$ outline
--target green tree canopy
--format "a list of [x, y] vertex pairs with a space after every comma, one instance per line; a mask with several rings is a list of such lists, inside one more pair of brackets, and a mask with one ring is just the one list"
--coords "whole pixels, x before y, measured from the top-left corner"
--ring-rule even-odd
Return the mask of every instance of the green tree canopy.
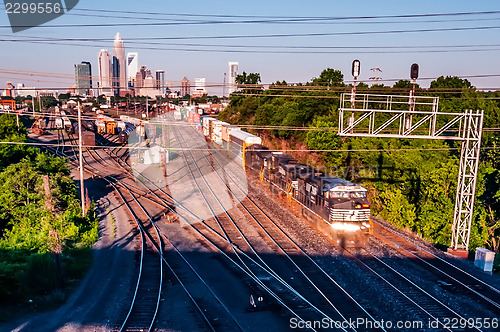
[[339, 87], [344, 85], [343, 80], [344, 82], [344, 77], [341, 71], [330, 68], [326, 68], [328, 69], [323, 70], [318, 78], [314, 78], [312, 79], [312, 83], [313, 85], [324, 86], [328, 86], [330, 87], [335, 86]]

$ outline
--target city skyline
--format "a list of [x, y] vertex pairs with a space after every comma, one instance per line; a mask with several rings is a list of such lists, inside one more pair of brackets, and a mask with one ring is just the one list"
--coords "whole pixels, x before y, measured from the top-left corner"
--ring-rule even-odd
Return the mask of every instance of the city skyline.
[[[90, 0], [83, 6], [79, 5], [71, 12], [53, 23], [55, 27], [36, 27], [20, 34], [9, 33], [4, 43], [14, 49], [14, 54], [5, 51], [0, 57], [11, 69], [35, 72], [60, 74], [58, 78], [37, 80], [32, 77], [13, 76], [1, 78], [0, 86], [4, 87], [7, 81], [43, 88], [62, 88], [71, 85], [70, 79], [60, 76], [71, 74], [70, 69], [81, 60], [93, 62], [100, 49], [109, 49], [118, 30], [127, 48], [141, 55], [140, 65], [145, 64], [154, 70], [167, 70], [167, 80], [180, 87], [181, 77], [206, 77], [207, 86], [219, 85], [221, 96], [224, 74], [229, 78], [228, 63], [232, 60], [240, 63], [239, 72], [260, 72], [263, 84], [285, 80], [290, 83], [307, 82], [320, 74], [323, 69], [330, 68], [341, 70], [347, 82], [351, 81], [350, 68], [353, 59], [361, 60], [361, 72], [357, 82], [370, 82], [369, 78], [372, 74], [369, 68], [378, 67], [383, 70], [383, 84], [390, 85], [398, 79], [408, 79], [411, 63], [420, 64], [421, 74], [418, 83], [427, 88], [432, 80], [440, 76], [457, 76], [469, 79], [479, 89], [497, 88], [499, 71], [494, 60], [499, 50], [494, 45], [498, 31], [493, 22], [498, 18], [499, 5], [492, 1], [484, 1], [479, 4], [456, 0], [451, 8], [448, 4], [425, 1], [414, 3], [390, 3], [374, 4], [368, 1], [360, 1], [355, 7], [346, 2], [313, 1], [310, 6], [305, 7], [298, 2], [287, 2], [287, 6], [259, 1], [230, 7], [224, 2], [210, 5], [196, 0], [188, 13], [179, 5], [173, 3], [168, 12], [161, 9], [161, 1], [150, 1], [138, 10], [134, 2], [122, 1], [118, 11], [114, 3], [104, 3]], [[110, 10], [94, 17], [86, 16], [85, 9]], [[193, 15], [193, 23], [182, 22], [186, 14]], [[203, 15], [212, 15], [214, 23], [204, 21]], [[464, 13], [464, 15], [438, 16], [449, 13]], [[69, 25], [66, 29], [57, 28], [58, 25]], [[125, 12], [133, 13], [125, 20]], [[240, 23], [254, 20], [261, 23]], [[90, 26], [76, 29], [79, 24]], [[490, 14], [472, 14], [491, 11]], [[267, 22], [275, 19], [285, 22]]]

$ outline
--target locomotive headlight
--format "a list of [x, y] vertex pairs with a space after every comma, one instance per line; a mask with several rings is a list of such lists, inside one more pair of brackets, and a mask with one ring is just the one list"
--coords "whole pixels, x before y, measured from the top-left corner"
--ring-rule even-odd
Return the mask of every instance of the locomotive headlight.
[[362, 228], [358, 225], [347, 223], [338, 222], [332, 224], [331, 227], [336, 230], [353, 231], [357, 231], [361, 229]]

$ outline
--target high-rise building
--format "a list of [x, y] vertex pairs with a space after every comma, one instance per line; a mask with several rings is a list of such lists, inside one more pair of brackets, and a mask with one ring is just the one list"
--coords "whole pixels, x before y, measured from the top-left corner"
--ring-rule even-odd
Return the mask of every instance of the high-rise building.
[[113, 95], [118, 96], [120, 92], [120, 65], [119, 61], [116, 56], [113, 55], [112, 60], [112, 77]]
[[134, 87], [134, 83], [136, 76], [136, 75], [139, 70], [138, 53], [136, 52], [131, 52], [127, 53], [127, 79], [128, 87], [130, 88]]
[[117, 33], [114, 40], [113, 57], [113, 72], [114, 82], [113, 86], [115, 87], [115, 94], [119, 94], [119, 90], [122, 89], [127, 90], [126, 62], [124, 45], [123, 40], [120, 34], [121, 33]]
[[102, 49], [98, 55], [98, 75], [99, 79], [98, 83], [99, 95], [112, 96], [112, 69], [111, 58], [110, 54], [107, 49]]
[[81, 64], [74, 64], [75, 70], [75, 83], [78, 95], [83, 96], [89, 96], [92, 88], [92, 77], [91, 64], [90, 62], [82, 61]]
[[191, 83], [187, 77], [184, 77], [182, 81], [181, 79], [180, 96], [183, 97], [191, 94], [191, 90], [190, 85]]
[[206, 78], [195, 78], [194, 90], [191, 95], [193, 98], [197, 98], [202, 97], [202, 96], [207, 94], [207, 91], [205, 90]]
[[166, 85], [165, 74], [165, 70], [156, 70], [155, 74], [156, 78], [156, 89], [160, 90], [161, 92], [161, 94], [165, 94], [167, 89]]
[[228, 77], [228, 94], [230, 94], [235, 91], [237, 87], [236, 82], [236, 77], [238, 74], [238, 62], [229, 62]]

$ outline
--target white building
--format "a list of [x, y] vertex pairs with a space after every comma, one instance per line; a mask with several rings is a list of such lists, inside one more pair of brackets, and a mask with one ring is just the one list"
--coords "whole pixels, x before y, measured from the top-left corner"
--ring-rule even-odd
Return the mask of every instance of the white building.
[[17, 85], [16, 94], [18, 96], [24, 97], [31, 96], [35, 98], [37, 97], [37, 92], [35, 87], [24, 87], [26, 86], [22, 83], [18, 83]]
[[207, 94], [207, 92], [205, 88], [206, 82], [206, 78], [195, 78], [195, 81], [194, 90], [191, 95], [194, 98], [202, 97], [203, 95]]
[[112, 96], [112, 75], [111, 58], [110, 54], [107, 49], [102, 49], [98, 54], [98, 79], [99, 79], [98, 83], [99, 95]]
[[136, 52], [131, 52], [127, 53], [127, 80], [129, 84], [133, 83], [135, 81], [136, 75], [139, 70], [138, 53]]
[[238, 62], [229, 62], [228, 75], [228, 95], [229, 95], [237, 89], [236, 78], [238, 74]]
[[113, 56], [113, 60], [118, 62], [113, 64], [113, 69], [117, 72], [113, 74], [115, 74], [116, 84], [118, 90], [127, 90], [127, 79], [126, 68], [127, 66], [125, 56], [125, 52], [123, 40], [120, 34], [121, 33], [117, 33], [114, 40]]

